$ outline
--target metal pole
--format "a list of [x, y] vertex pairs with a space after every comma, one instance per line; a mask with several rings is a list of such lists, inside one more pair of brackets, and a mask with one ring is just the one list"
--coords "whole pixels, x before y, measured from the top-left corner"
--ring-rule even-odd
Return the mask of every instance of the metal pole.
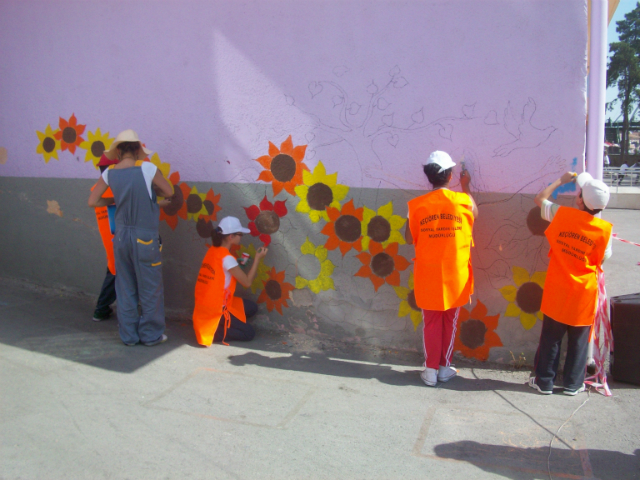
[[586, 169], [594, 178], [602, 180], [603, 175], [604, 126], [605, 122], [606, 86], [607, 37], [608, 0], [591, 0], [590, 49], [587, 110], [588, 116], [586, 155]]

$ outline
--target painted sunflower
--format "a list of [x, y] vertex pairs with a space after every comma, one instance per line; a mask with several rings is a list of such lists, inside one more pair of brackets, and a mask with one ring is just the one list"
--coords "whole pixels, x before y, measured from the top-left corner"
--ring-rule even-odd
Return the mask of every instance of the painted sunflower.
[[188, 216], [186, 199], [189, 195], [192, 189], [185, 183], [180, 183], [180, 177], [179, 172], [174, 172], [168, 179], [170, 183], [174, 186], [174, 194], [171, 198], [171, 204], [161, 209], [160, 214], [160, 221], [165, 221], [174, 231], [178, 223], [178, 217], [186, 220]]
[[201, 215], [208, 215], [208, 212], [204, 205], [204, 201], [206, 200], [206, 195], [198, 192], [197, 188], [194, 185], [186, 197], [187, 213], [187, 218], [197, 222]]
[[[269, 267], [264, 264], [264, 261], [259, 263], [256, 275], [250, 287], [252, 293], [255, 294], [257, 290], [263, 287], [265, 281], [269, 280]], [[233, 245], [231, 251], [232, 255], [239, 257], [243, 253], [248, 253], [253, 261], [255, 261], [256, 249], [251, 243], [247, 246], [241, 244], [239, 245]]]
[[397, 243], [403, 246], [406, 242], [404, 236], [400, 231], [401, 227], [406, 223], [407, 220], [398, 215], [393, 215], [393, 204], [390, 200], [390, 202], [382, 206], [375, 212], [365, 206], [364, 208], [362, 226], [362, 249], [366, 251], [369, 246], [369, 242], [372, 240], [380, 244], [385, 247], [392, 243]]
[[248, 207], [244, 207], [246, 214], [250, 221], [248, 225], [252, 236], [259, 237], [267, 248], [271, 242], [271, 235], [277, 232], [280, 226], [280, 218], [286, 215], [288, 211], [285, 204], [286, 200], [273, 203], [270, 202], [265, 195], [259, 206], [255, 205]]
[[268, 279], [263, 282], [264, 288], [256, 301], [259, 303], [266, 303], [267, 309], [270, 313], [275, 308], [282, 316], [282, 307], [288, 307], [287, 299], [289, 298], [289, 293], [295, 288], [289, 283], [284, 282], [285, 276], [285, 270], [277, 273], [273, 266], [267, 273]]
[[171, 166], [169, 162], [162, 162], [158, 154], [154, 153], [149, 160], [151, 164], [154, 164], [167, 180], [170, 176]]
[[39, 144], [35, 153], [42, 154], [46, 164], [52, 157], [58, 160], [58, 151], [61, 148], [60, 141], [55, 137], [59, 130], [53, 131], [48, 124], [44, 132], [36, 131], [39, 140]]
[[294, 187], [302, 183], [302, 172], [310, 170], [303, 162], [306, 149], [306, 145], [293, 146], [291, 134], [281, 145], [279, 150], [273, 143], [269, 142], [269, 153], [256, 159], [256, 161], [265, 168], [260, 174], [258, 179], [267, 182], [271, 182], [274, 196], [276, 196], [281, 192], [283, 188], [292, 196], [296, 195]]
[[81, 149], [86, 149], [85, 162], [92, 161], [96, 169], [98, 169], [98, 163], [104, 152], [104, 151], [109, 149], [114, 139], [109, 137], [109, 132], [102, 134], [99, 127], [95, 132], [88, 131], [87, 135], [88, 139], [79, 145]]
[[487, 361], [489, 357], [490, 348], [503, 346], [501, 341], [495, 330], [498, 324], [499, 314], [491, 316], [487, 316], [487, 309], [485, 305], [478, 300], [475, 307], [470, 312], [462, 306], [459, 312], [457, 332], [454, 344], [454, 350], [461, 352], [464, 357], [471, 358], [475, 358], [481, 361]]
[[400, 286], [400, 276], [399, 271], [404, 271], [411, 263], [402, 256], [398, 255], [398, 243], [393, 243], [385, 248], [377, 242], [371, 241], [369, 247], [369, 252], [363, 252], [355, 256], [361, 261], [363, 265], [355, 275], [360, 277], [369, 278], [374, 286], [376, 293], [379, 287], [386, 283], [392, 286]]
[[508, 285], [501, 288], [500, 291], [505, 300], [509, 302], [504, 315], [510, 317], [519, 317], [522, 326], [527, 330], [531, 329], [536, 323], [537, 319], [543, 320], [543, 315], [540, 309], [542, 298], [544, 284], [546, 277], [546, 272], [536, 272], [530, 277], [527, 270], [517, 266], [512, 267], [513, 278], [515, 285]]
[[333, 280], [330, 276], [335, 268], [335, 265], [327, 258], [328, 254], [328, 250], [323, 246], [315, 246], [307, 237], [306, 241], [301, 247], [301, 251], [303, 255], [314, 255], [318, 260], [320, 264], [320, 270], [316, 278], [308, 280], [300, 276], [296, 276], [296, 289], [301, 289], [307, 287], [316, 294], [324, 290], [335, 289]]
[[414, 330], [416, 330], [418, 326], [423, 320], [421, 308], [417, 306], [415, 297], [414, 286], [414, 276], [412, 271], [409, 277], [408, 288], [401, 286], [395, 286], [393, 287], [396, 293], [401, 300], [398, 311], [398, 317], [403, 317], [408, 314], [414, 326]]
[[55, 138], [60, 141], [61, 149], [63, 151], [68, 149], [74, 155], [76, 148], [85, 140], [81, 137], [87, 125], [81, 125], [77, 124], [77, 119], [73, 113], [68, 121], [60, 117], [59, 120], [59, 129], [55, 134]]
[[201, 219], [203, 219], [206, 221], [217, 221], [217, 213], [222, 209], [219, 205], [221, 194], [216, 195], [212, 188], [206, 194], [203, 202], [203, 206], [207, 213], [206, 215], [202, 215]]
[[351, 199], [339, 209], [332, 207], [327, 207], [326, 211], [329, 218], [330, 222], [325, 225], [321, 231], [322, 234], [330, 236], [324, 246], [329, 250], [334, 250], [339, 247], [343, 256], [352, 248], [359, 252], [362, 251], [362, 239], [361, 235], [362, 229], [363, 211], [363, 207], [355, 209], [353, 199]]
[[294, 190], [300, 199], [295, 211], [309, 214], [310, 219], [315, 223], [322, 219], [329, 222], [329, 218], [326, 211], [326, 207], [340, 208], [340, 203], [346, 196], [349, 190], [348, 186], [337, 184], [337, 173], [327, 175], [326, 170], [322, 162], [318, 162], [312, 173], [305, 171], [303, 173], [303, 185], [296, 186]]

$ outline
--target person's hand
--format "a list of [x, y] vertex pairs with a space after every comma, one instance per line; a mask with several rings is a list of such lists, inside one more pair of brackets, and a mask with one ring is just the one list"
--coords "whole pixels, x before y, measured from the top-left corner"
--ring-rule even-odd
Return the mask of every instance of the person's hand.
[[160, 208], [164, 208], [169, 206], [171, 203], [171, 197], [167, 198], [165, 198], [157, 202]]
[[460, 176], [460, 183], [463, 188], [468, 189], [469, 185], [471, 181], [471, 175], [466, 169], [461, 171]]
[[562, 184], [566, 184], [575, 181], [578, 175], [574, 172], [565, 172], [560, 178], [561, 185]]
[[265, 257], [268, 251], [269, 250], [265, 247], [261, 247], [257, 249], [255, 256], [255, 260], [258, 261]]

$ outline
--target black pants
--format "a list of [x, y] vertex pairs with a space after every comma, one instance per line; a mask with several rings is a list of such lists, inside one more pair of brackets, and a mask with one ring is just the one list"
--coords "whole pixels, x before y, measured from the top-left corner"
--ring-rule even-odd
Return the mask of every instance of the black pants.
[[[255, 330], [248, 322], [246, 323], [241, 321], [232, 314], [231, 315], [231, 324], [227, 331], [225, 341], [251, 341], [255, 335]], [[258, 307], [256, 303], [247, 299], [243, 299], [244, 308], [246, 317], [248, 319], [257, 313]], [[214, 342], [221, 342], [224, 334], [224, 317], [221, 317], [218, 327], [214, 336]]]
[[116, 301], [115, 276], [107, 269], [106, 275], [104, 280], [102, 286], [96, 306], [94, 313], [94, 315], [102, 315], [108, 313], [110, 305]]
[[558, 322], [544, 314], [542, 330], [538, 350], [536, 354], [535, 365], [536, 383], [543, 390], [552, 390], [558, 369], [560, 357], [560, 349], [563, 338], [566, 332], [568, 336], [567, 353], [563, 373], [563, 385], [565, 389], [574, 390], [582, 387], [584, 381], [588, 350], [590, 326], [572, 326]]

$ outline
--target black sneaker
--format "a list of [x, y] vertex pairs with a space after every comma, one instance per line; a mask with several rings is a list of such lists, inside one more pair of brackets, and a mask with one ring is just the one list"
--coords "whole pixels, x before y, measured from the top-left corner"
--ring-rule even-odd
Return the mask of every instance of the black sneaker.
[[586, 387], [584, 383], [583, 383], [581, 387], [577, 389], [569, 389], [565, 388], [563, 392], [565, 395], [574, 396], [586, 390]]
[[113, 312], [113, 310], [109, 307], [106, 311], [102, 312], [98, 311], [95, 311], [93, 315], [93, 321], [98, 322], [106, 320], [110, 318]]

